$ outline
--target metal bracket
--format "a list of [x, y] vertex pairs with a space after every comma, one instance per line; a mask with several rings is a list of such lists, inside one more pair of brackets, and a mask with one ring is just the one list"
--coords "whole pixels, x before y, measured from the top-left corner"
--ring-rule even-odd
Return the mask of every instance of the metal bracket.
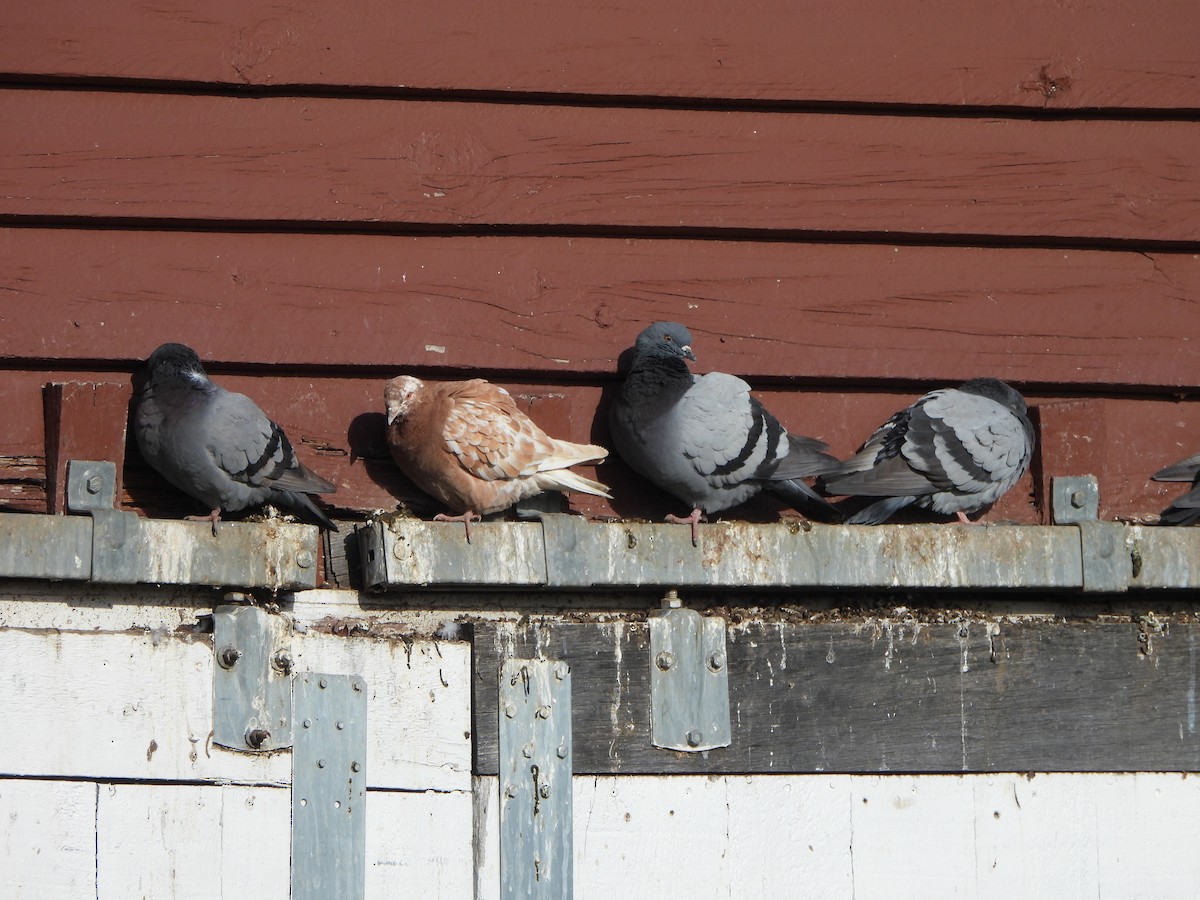
[[297, 723], [293, 756], [292, 815], [292, 900], [361, 900], [365, 896], [366, 850], [366, 823], [365, 806], [367, 738], [367, 693], [365, 680], [357, 676], [306, 673], [295, 677], [294, 718]]
[[144, 547], [140, 531], [140, 518], [134, 513], [116, 509], [116, 464], [110, 461], [69, 460], [67, 464], [67, 484], [66, 501], [69, 512], [87, 512], [93, 520], [91, 558], [91, 581], [101, 583], [126, 584], [137, 582], [144, 565], [141, 557]]
[[570, 900], [573, 894], [571, 669], [564, 660], [509, 659], [502, 662], [499, 685], [499, 736], [501, 899], [534, 898], [541, 900]]
[[288, 624], [281, 616], [273, 616], [258, 607], [223, 605], [214, 609], [214, 743], [234, 750], [266, 752], [291, 747], [293, 738], [291, 680], [292, 660], [287, 647]]
[[538, 516], [542, 524], [544, 553], [546, 570], [546, 586], [552, 588], [575, 587], [590, 587], [593, 581], [588, 577], [587, 552], [594, 544], [585, 533], [589, 524], [584, 517], [561, 513], [543, 513]]
[[703, 617], [695, 611], [683, 608], [674, 590], [663, 599], [663, 612], [650, 617], [650, 674], [652, 743], [657, 747], [687, 752], [698, 752], [728, 746], [731, 740], [725, 620], [719, 617]]
[[1052, 516], [1055, 524], [1075, 524], [1080, 532], [1082, 573], [1081, 586], [1084, 593], [1126, 592], [1133, 577], [1132, 551], [1128, 542], [1128, 529], [1121, 524], [1098, 521], [1099, 493], [1097, 479], [1090, 475], [1080, 476], [1056, 477], [1052, 479]]

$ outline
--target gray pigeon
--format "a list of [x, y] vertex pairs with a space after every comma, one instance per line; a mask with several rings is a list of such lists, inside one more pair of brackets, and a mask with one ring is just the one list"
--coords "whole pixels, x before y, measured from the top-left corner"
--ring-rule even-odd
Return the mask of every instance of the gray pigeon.
[[887, 498], [871, 504], [847, 519], [847, 524], [879, 524], [909, 504], [941, 514], [955, 514], [962, 523], [970, 523], [966, 515], [994, 503], [1018, 481], [1030, 465], [1035, 439], [1024, 398], [1008, 384], [993, 378], [979, 378], [958, 386], [928, 393], [911, 406], [895, 414], [870, 437], [857, 454], [844, 463], [846, 474], [825, 479], [825, 489], [832, 494]]
[[751, 499], [765, 488], [793, 503], [817, 507], [830, 516], [840, 514], [798, 478], [841, 472], [841, 462], [824, 452], [826, 445], [812, 438], [792, 435], [750, 394], [749, 384], [734, 376], [716, 372], [697, 377], [689, 371], [686, 360], [695, 360], [690, 333], [680, 324], [659, 322], [642, 331], [634, 345], [632, 366], [611, 408], [610, 427], [615, 447], [629, 467], [694, 508], [684, 519], [670, 514], [667, 521], [691, 524], [692, 540], [696, 544], [696, 525], [702, 515], [716, 513]]
[[306, 493], [331, 493], [336, 486], [306, 469], [296, 458], [291, 444], [281, 428], [245, 395], [226, 391], [209, 380], [196, 353], [185, 345], [170, 342], [157, 348], [149, 358], [147, 381], [138, 399], [135, 415], [135, 433], [142, 457], [172, 485], [204, 503], [211, 511], [207, 517], [188, 517], [211, 520], [214, 533], [222, 511], [236, 511], [266, 503], [292, 511], [305, 519], [337, 532], [337, 526], [313, 503]]
[[1152, 475], [1153, 480], [1164, 482], [1191, 482], [1193, 486], [1192, 490], [1175, 499], [1172, 503], [1160, 516], [1160, 523], [1171, 525], [1189, 525], [1200, 521], [1200, 453], [1171, 466], [1162, 469]]

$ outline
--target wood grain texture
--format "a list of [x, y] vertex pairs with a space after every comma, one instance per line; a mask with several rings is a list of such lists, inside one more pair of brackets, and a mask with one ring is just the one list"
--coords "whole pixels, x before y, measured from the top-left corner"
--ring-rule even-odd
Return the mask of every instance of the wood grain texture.
[[117, 382], [59, 382], [45, 385], [44, 394], [46, 449], [46, 512], [59, 515], [66, 511], [67, 469], [69, 460], [107, 460], [116, 462], [115, 484], [117, 497], [122, 496], [124, 460], [127, 434], [126, 425], [129, 414], [130, 392], [127, 386]]
[[553, 380], [610, 380], [638, 332], [655, 319], [681, 320], [693, 330], [700, 371], [728, 371], [751, 379], [884, 381], [935, 386], [987, 374], [1024, 384], [1200, 389], [1200, 257], [1195, 254], [779, 243], [502, 237], [458, 238], [0, 228], [0, 294], [13, 302], [0, 304], [0, 360], [44, 369], [47, 358], [130, 370], [164, 340], [184, 340], [218, 371], [227, 366], [339, 367], [383, 378], [407, 369], [448, 378], [523, 374]]
[[1194, 771], [1200, 762], [1200, 744], [1188, 699], [1200, 628], [1175, 624], [1141, 644], [1137, 625], [1088, 622], [1003, 624], [919, 625], [882, 621], [876, 625], [828, 624], [802, 625], [748, 623], [730, 629], [728, 643], [732, 745], [700, 755], [658, 750], [649, 743], [648, 640], [645, 624], [540, 624], [528, 627], [476, 625], [474, 683], [476, 773], [496, 772], [496, 674], [501, 655], [538, 655], [567, 660], [572, 667], [574, 763], [576, 773], [617, 774], [864, 772], [1126, 771]]
[[0, 779], [0, 819], [6, 823], [0, 833], [0, 871], [4, 872], [3, 896], [8, 900], [70, 900], [97, 896], [95, 839], [98, 785], [88, 782], [29, 781], [13, 779]]
[[751, 229], [755, 231], [1021, 239], [1200, 241], [1200, 129], [1190, 122], [1143, 119], [1084, 121], [615, 108], [288, 97], [260, 98], [26, 89], [0, 91], [0, 127], [8, 136], [0, 162], [0, 215], [395, 226], [621, 229]]
[[1031, 0], [1002, 4], [945, 0], [899, 5], [881, 0], [856, 5], [853, 13], [831, 15], [821, 8], [774, 0], [735, 5], [661, 0], [652, 4], [590, 0], [565, 7], [553, 3], [419, 0], [399, 6], [376, 2], [337, 10], [317, 0], [241, 3], [225, 0], [200, 5], [186, 0], [82, 9], [68, 0], [55, 0], [12, 10], [0, 39], [4, 70], [19, 75], [164, 80], [240, 85], [323, 85], [377, 88], [733, 99], [738, 100], [1004, 106], [1059, 109], [1101, 107], [1167, 109], [1200, 107], [1193, 37], [1198, 23], [1196, 5], [1186, 0], [1097, 0], [1049, 5]]

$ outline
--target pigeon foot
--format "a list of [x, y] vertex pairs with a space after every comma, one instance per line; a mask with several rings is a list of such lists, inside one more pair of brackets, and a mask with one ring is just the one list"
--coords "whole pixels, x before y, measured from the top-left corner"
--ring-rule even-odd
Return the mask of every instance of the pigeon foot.
[[700, 508], [696, 508], [686, 517], [678, 517], [673, 514], [669, 514], [665, 517], [665, 521], [676, 524], [689, 524], [691, 529], [691, 541], [694, 547], [698, 546], [697, 523], [702, 520], [707, 521], [707, 519]]
[[471, 521], [481, 521], [481, 515], [468, 510], [462, 514], [457, 516], [452, 516], [445, 514], [439, 514], [434, 517], [434, 521], [443, 522], [456, 522], [461, 521], [464, 525], [467, 544], [471, 544], [471, 530], [470, 525]]
[[218, 508], [213, 510], [207, 515], [200, 516], [196, 515], [190, 515], [185, 517], [185, 521], [193, 521], [200, 522], [207, 521], [211, 522], [212, 533], [214, 537], [217, 535], [217, 525], [221, 517], [221, 510]]

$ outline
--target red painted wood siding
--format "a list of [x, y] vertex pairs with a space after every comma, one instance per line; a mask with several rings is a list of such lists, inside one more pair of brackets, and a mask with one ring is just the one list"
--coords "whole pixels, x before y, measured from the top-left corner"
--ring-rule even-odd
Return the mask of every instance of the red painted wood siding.
[[[1017, 383], [1037, 407], [1041, 451], [1033, 473], [990, 513], [991, 520], [1041, 521], [1050, 475], [1098, 474], [1104, 516], [1152, 516], [1179, 487], [1149, 483], [1149, 472], [1200, 449], [1200, 183], [1200, 6], [1192, 2], [872, 2], [852, 10], [772, 0], [747, 4], [458, 2], [333, 5], [316, 1], [123, 4], [117, 10], [52, 0], [9, 10], [0, 33], [0, 295], [0, 509], [55, 510], [63, 458], [117, 453], [132, 370], [163, 340], [192, 343], [222, 383], [253, 395], [288, 430], [305, 462], [337, 483], [336, 510], [350, 517], [403, 502], [433, 508], [391, 465], [381, 438], [382, 383], [402, 370], [445, 379], [483, 375], [508, 386], [538, 421], [561, 438], [606, 443], [604, 411], [620, 354], [648, 321], [678, 318], [694, 330], [700, 369], [746, 376], [790, 429], [822, 437], [845, 456], [885, 417], [929, 388], [988, 373]], [[679, 509], [613, 460], [598, 473], [616, 489], [613, 503], [577, 496], [575, 507], [593, 516], [657, 516]], [[125, 448], [125, 505], [161, 516], [195, 511], [142, 464], [131, 444]], [[45, 388], [53, 382], [99, 382], [97, 391]], [[738, 514], [771, 518], [779, 510], [764, 503]]]

